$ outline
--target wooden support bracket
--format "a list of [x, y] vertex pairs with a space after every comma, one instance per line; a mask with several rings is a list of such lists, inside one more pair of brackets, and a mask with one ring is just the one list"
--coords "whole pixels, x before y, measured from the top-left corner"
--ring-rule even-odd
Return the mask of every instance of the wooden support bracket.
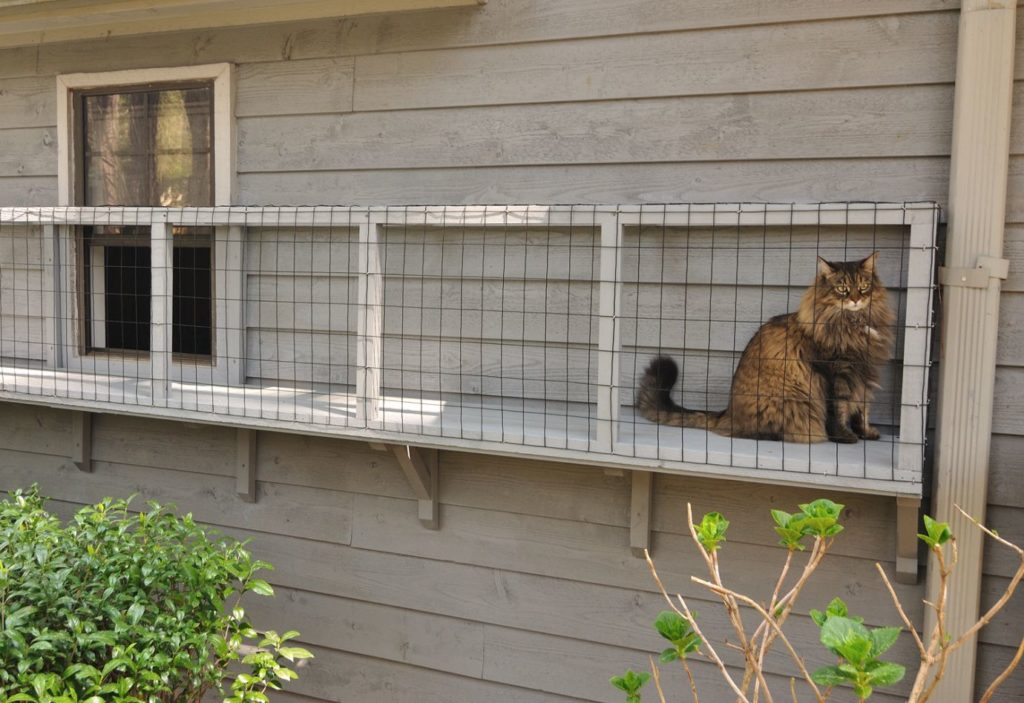
[[84, 472], [92, 472], [91, 464], [92, 414], [87, 412], [73, 411], [71, 421], [71, 443], [70, 460], [78, 469]]
[[897, 496], [896, 534], [897, 542], [896, 567], [896, 581], [905, 584], [916, 584], [918, 580], [918, 541], [917, 536], [920, 505], [920, 498], [911, 496]]
[[630, 531], [630, 545], [632, 553], [639, 558], [644, 558], [644, 549], [650, 549], [651, 517], [654, 477], [654, 473], [649, 471], [633, 470], [631, 474], [631, 508]]
[[244, 502], [255, 503], [257, 499], [256, 488], [256, 451], [257, 431], [246, 429], [236, 429], [236, 491]]
[[392, 451], [418, 501], [418, 518], [424, 527], [435, 530], [439, 528], [438, 487], [438, 450], [420, 448], [408, 445], [389, 445], [370, 442], [371, 448], [380, 451]]

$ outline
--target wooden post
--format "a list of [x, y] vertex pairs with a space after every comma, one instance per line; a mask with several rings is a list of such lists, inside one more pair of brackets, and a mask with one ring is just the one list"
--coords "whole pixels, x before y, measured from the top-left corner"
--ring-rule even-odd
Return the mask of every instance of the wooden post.
[[[949, 211], [943, 293], [942, 355], [936, 463], [934, 517], [949, 523], [958, 540], [960, 560], [949, 581], [950, 598], [945, 618], [947, 631], [960, 634], [978, 619], [982, 576], [983, 535], [955, 511], [954, 502], [978, 520], [984, 520], [987, 498], [1001, 276], [1012, 108], [1016, 20], [1016, 0], [963, 0], [959, 24], [950, 175]], [[973, 698], [977, 641], [974, 637], [949, 658], [947, 671], [957, 673], [943, 678], [931, 700], [935, 703], [962, 703]], [[933, 567], [928, 574], [927, 598], [934, 603], [938, 594], [938, 576]], [[931, 609], [926, 609], [925, 632], [930, 632], [935, 620]], [[980, 283], [972, 270], [984, 269]]]
[[920, 498], [913, 496], [897, 496], [897, 520], [896, 524], [897, 540], [896, 563], [896, 580], [901, 583], [910, 584], [916, 584], [918, 579], [918, 516], [921, 502]]
[[92, 472], [91, 460], [92, 416], [89, 412], [71, 411], [71, 441], [70, 460], [80, 471], [87, 472]]
[[236, 429], [236, 491], [244, 502], [255, 503], [257, 499], [256, 486], [256, 453], [257, 431], [248, 429]]
[[150, 356], [153, 402], [154, 406], [166, 407], [169, 401], [170, 391], [172, 350], [173, 292], [173, 244], [171, 228], [166, 223], [166, 213], [161, 213], [164, 221], [154, 221], [151, 226], [151, 341]]
[[218, 227], [216, 236], [218, 247], [218, 253], [223, 252], [223, 264], [218, 265], [218, 279], [222, 275], [224, 280], [222, 300], [218, 300], [218, 306], [223, 306], [224, 313], [223, 338], [218, 354], [221, 359], [218, 363], [224, 365], [227, 386], [244, 386], [246, 376], [245, 361], [246, 354], [245, 327], [246, 280], [245, 259], [245, 228], [237, 225], [226, 227]]
[[653, 494], [654, 472], [637, 470], [632, 470], [631, 475], [631, 523], [630, 544], [632, 553], [639, 558], [644, 558], [644, 551], [650, 549], [651, 522], [651, 514]]
[[60, 335], [59, 292], [60, 288], [58, 258], [58, 245], [55, 226], [51, 223], [42, 225], [42, 251], [43, 263], [41, 301], [44, 318], [43, 332], [47, 367], [52, 369], [60, 367]]
[[601, 235], [599, 299], [599, 336], [597, 398], [597, 434], [595, 451], [613, 454], [617, 438], [619, 411], [619, 362], [621, 342], [621, 326], [620, 313], [622, 292], [621, 269], [621, 255], [623, 227], [614, 214], [600, 217]]
[[373, 427], [379, 425], [381, 406], [383, 351], [382, 339], [383, 323], [383, 275], [380, 248], [380, 224], [371, 219], [366, 223], [360, 225], [357, 324], [357, 420], [364, 426]]
[[904, 339], [899, 435], [900, 443], [896, 465], [891, 476], [868, 476], [872, 478], [883, 478], [922, 483], [924, 447], [926, 436], [928, 365], [931, 331], [932, 273], [934, 269], [934, 252], [937, 211], [933, 222], [912, 223], [909, 246], [906, 298], [906, 327]]

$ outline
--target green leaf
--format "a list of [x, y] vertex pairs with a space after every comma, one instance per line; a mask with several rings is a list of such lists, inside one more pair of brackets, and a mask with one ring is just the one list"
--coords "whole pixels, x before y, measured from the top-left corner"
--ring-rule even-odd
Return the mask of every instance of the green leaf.
[[313, 658], [313, 654], [304, 648], [298, 647], [280, 647], [277, 651], [279, 655], [290, 661], [309, 659]]
[[145, 612], [145, 606], [141, 603], [134, 603], [127, 611], [128, 620], [133, 625], [138, 624]]
[[819, 685], [832, 687], [841, 685], [848, 682], [852, 679], [836, 666], [827, 666], [818, 669], [812, 673], [811, 677], [814, 682]]
[[824, 645], [853, 664], [863, 665], [870, 656], [873, 643], [870, 633], [864, 626], [854, 620], [840, 616], [829, 616], [821, 628], [820, 639]]
[[720, 543], [726, 540], [725, 534], [730, 523], [724, 517], [720, 512], [712, 512], [704, 515], [700, 523], [694, 526], [700, 543], [708, 552], [715, 552], [719, 547]]
[[926, 534], [918, 534], [918, 537], [923, 541], [931, 548], [944, 545], [952, 538], [948, 523], [938, 522], [927, 515], [923, 515], [923, 521], [925, 526]]
[[870, 656], [875, 659], [880, 656], [895, 644], [901, 631], [901, 628], [895, 627], [885, 627], [881, 628], [875, 628], [870, 631], [870, 635], [873, 643]]
[[899, 664], [890, 662], [875, 662], [867, 667], [868, 679], [872, 686], [887, 686], [897, 683], [902, 680], [905, 674], [905, 667]]
[[628, 669], [623, 676], [615, 676], [610, 679], [610, 683], [615, 687], [631, 695], [635, 694], [649, 680], [651, 675], [647, 672], [642, 672], [638, 673]]
[[675, 647], [670, 647], [662, 651], [659, 658], [662, 663], [669, 663], [675, 661], [680, 658], [678, 651]]
[[854, 691], [857, 696], [861, 699], [865, 699], [865, 700], [871, 696], [873, 692], [872, 686], [865, 684], [858, 683], [854, 683]]
[[262, 579], [252, 579], [248, 585], [248, 590], [262, 596], [273, 596], [274, 592], [269, 583]]
[[681, 639], [689, 633], [690, 627], [686, 620], [676, 612], [667, 610], [660, 612], [654, 623], [655, 628], [663, 638], [673, 642]]

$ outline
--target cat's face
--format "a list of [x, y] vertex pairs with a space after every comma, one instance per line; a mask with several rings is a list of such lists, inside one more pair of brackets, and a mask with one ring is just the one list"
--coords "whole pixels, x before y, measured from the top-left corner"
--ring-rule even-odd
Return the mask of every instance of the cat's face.
[[818, 257], [818, 278], [815, 285], [815, 293], [819, 303], [839, 308], [847, 312], [854, 312], [869, 308], [873, 297], [882, 290], [882, 286], [876, 274], [875, 263], [878, 251], [862, 260], [850, 262], [830, 262]]

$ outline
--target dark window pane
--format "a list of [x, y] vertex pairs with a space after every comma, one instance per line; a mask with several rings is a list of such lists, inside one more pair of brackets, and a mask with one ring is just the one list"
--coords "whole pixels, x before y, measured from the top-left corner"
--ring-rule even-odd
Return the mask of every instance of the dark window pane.
[[108, 246], [104, 248], [105, 321], [106, 347], [112, 349], [148, 351], [150, 347], [150, 248], [138, 246]]
[[201, 355], [212, 355], [212, 288], [211, 251], [210, 247], [176, 246], [173, 252], [173, 319], [172, 352]]

